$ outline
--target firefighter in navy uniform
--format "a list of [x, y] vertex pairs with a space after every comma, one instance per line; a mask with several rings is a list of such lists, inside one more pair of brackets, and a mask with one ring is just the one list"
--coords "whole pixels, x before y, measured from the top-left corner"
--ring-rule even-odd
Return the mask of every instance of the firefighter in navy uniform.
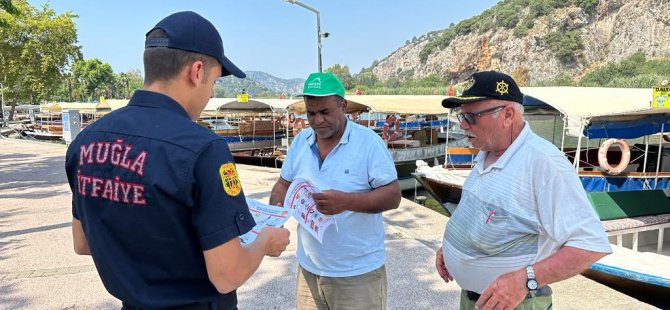
[[111, 294], [121, 300], [124, 309], [236, 309], [237, 301], [235, 290], [256, 271], [264, 256], [279, 256], [289, 243], [289, 232], [283, 228], [264, 228], [253, 243], [242, 246], [239, 236], [251, 230], [255, 223], [248, 209], [234, 163], [226, 142], [220, 137], [195, 122], [213, 93], [214, 81], [221, 76], [232, 75], [242, 78], [246, 75], [225, 57], [221, 37], [210, 22], [194, 12], [178, 12], [163, 19], [147, 34], [144, 53], [145, 75], [144, 89], [135, 92], [127, 106], [109, 114], [84, 129], [67, 149], [66, 170], [72, 194], [74, 252], [91, 255], [104, 285]]

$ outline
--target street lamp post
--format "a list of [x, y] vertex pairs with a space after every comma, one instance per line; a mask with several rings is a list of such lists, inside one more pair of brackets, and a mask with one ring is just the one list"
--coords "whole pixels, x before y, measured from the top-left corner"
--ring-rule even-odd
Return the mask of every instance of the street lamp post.
[[289, 3], [298, 5], [306, 9], [315, 13], [317, 21], [317, 35], [318, 57], [318, 71], [322, 73], [322, 63], [321, 50], [322, 46], [321, 41], [321, 37], [326, 38], [331, 34], [327, 32], [322, 33], [320, 29], [320, 12], [312, 7], [295, 0], [283, 0]]

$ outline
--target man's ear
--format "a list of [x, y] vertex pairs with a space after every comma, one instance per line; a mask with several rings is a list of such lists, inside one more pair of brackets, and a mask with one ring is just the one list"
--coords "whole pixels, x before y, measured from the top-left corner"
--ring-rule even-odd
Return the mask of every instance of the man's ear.
[[204, 65], [202, 61], [199, 60], [194, 62], [189, 66], [188, 67], [188, 77], [190, 82], [195, 85], [201, 84], [201, 81], [204, 77]]
[[514, 105], [507, 105], [503, 110], [504, 122], [507, 124], [514, 124], [515, 114], [518, 113], [516, 109], [512, 106]]
[[346, 107], [348, 106], [348, 102], [345, 98], [345, 100], [343, 100], [342, 105], [343, 111], [347, 112], [346, 111]]

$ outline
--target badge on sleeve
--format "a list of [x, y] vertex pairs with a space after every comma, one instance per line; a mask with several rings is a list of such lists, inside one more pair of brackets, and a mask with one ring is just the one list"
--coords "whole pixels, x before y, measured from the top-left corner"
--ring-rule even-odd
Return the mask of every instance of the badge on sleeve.
[[238, 177], [235, 165], [231, 162], [220, 165], [219, 171], [224, 190], [228, 195], [233, 196], [237, 196], [241, 191], [241, 183]]

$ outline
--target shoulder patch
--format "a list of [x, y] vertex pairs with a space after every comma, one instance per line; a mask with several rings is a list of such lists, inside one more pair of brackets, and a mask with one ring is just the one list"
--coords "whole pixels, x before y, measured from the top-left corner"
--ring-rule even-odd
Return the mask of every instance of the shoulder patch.
[[231, 196], [237, 196], [241, 191], [241, 183], [238, 177], [235, 165], [231, 162], [220, 165], [219, 172], [221, 179], [224, 191]]

